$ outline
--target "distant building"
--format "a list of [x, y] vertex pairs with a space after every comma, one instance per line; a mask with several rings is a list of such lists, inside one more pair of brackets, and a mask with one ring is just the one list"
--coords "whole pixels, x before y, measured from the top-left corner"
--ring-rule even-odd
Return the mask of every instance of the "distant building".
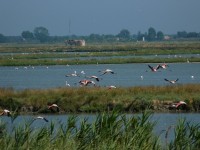
[[166, 35], [165, 37], [164, 35], [164, 40], [170, 40], [171, 38], [171, 37]]
[[86, 45], [85, 40], [66, 40], [63, 42], [67, 45], [81, 46], [85, 46]]

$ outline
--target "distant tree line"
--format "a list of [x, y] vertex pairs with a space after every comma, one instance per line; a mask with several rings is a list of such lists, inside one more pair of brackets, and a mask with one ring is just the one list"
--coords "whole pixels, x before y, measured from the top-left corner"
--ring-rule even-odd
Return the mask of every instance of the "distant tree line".
[[[150, 41], [148, 42], [155, 41], [161, 41], [166, 40], [165, 37], [164, 33], [161, 31], [157, 31], [152, 27], [149, 28], [147, 32], [143, 33], [139, 31], [137, 34], [131, 34], [129, 30], [125, 29], [122, 29], [117, 35], [107, 34], [109, 35], [91, 34], [88, 36], [79, 36], [75, 35], [65, 36], [50, 36], [48, 29], [44, 27], [37, 27], [32, 31], [34, 32], [28, 31], [22, 31], [21, 35], [19, 36], [4, 36], [4, 35], [0, 33], [0, 43], [27, 43], [50, 43], [63, 42], [68, 39], [83, 39], [88, 42], [112, 42], [119, 41], [123, 42], [134, 41]], [[179, 31], [178, 30], [177, 34], [167, 36], [173, 39], [181, 39], [186, 38], [184, 39], [196, 38], [200, 38], [200, 33], [193, 32]]]

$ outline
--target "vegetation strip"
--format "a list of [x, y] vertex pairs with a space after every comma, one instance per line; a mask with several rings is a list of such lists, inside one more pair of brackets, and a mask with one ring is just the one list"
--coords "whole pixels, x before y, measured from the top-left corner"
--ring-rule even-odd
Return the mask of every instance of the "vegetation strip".
[[47, 103], [56, 103], [57, 105], [62, 107], [63, 113], [68, 113], [70, 112], [83, 113], [81, 112], [90, 113], [106, 111], [110, 111], [116, 108], [123, 112], [139, 112], [148, 109], [155, 111], [162, 112], [169, 112], [169, 105], [174, 102], [180, 101], [184, 101], [188, 104], [187, 111], [199, 112], [200, 106], [200, 84], [186, 84], [188, 85], [162, 86], [133, 87], [127, 88], [118, 88], [116, 89], [83, 87], [77, 88], [64, 88], [48, 89], [40, 90], [28, 89], [21, 91], [17, 91], [13, 89], [0, 88], [0, 108], [2, 109], [6, 108], [12, 111], [17, 110], [21, 113], [52, 113], [47, 108]]

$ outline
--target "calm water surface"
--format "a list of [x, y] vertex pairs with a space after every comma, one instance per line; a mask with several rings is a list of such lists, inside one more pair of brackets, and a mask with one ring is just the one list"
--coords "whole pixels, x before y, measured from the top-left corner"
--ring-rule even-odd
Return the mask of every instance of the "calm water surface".
[[[165, 86], [170, 84], [163, 79], [166, 78], [172, 80], [179, 78], [178, 84], [196, 83], [200, 83], [200, 63], [173, 63], [169, 64], [169, 68], [165, 69], [161, 69], [157, 72], [151, 72], [147, 64], [143, 63], [137, 64], [103, 64], [89, 65], [53, 66], [34, 66], [21, 67], [23, 66], [15, 67], [0, 67], [0, 87], [11, 87], [20, 90], [30, 88], [34, 89], [35, 88], [45, 89], [49, 88], [62, 87], [66, 87], [66, 81], [72, 87], [79, 87], [78, 82], [83, 79], [87, 79], [87, 76], [95, 75], [101, 78], [99, 82], [96, 82], [96, 85], [101, 86], [107, 86], [114, 85], [118, 87], [144, 86], [149, 85], [158, 85]], [[104, 70], [109, 69], [113, 70], [116, 74], [109, 74], [101, 75], [100, 71]], [[81, 77], [67, 77], [64, 75], [74, 73], [76, 71]], [[149, 65], [155, 66], [158, 64], [150, 64]], [[85, 74], [80, 73], [84, 71]]]

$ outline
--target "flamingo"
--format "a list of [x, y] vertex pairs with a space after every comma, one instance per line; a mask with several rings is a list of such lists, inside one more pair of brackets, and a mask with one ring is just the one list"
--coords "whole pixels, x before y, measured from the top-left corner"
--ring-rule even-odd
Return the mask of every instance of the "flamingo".
[[48, 109], [52, 110], [50, 111], [55, 111], [56, 108], [57, 113], [58, 111], [59, 113], [60, 109], [57, 104], [51, 104], [53, 105], [48, 105]]
[[74, 73], [65, 75], [66, 77], [73, 76], [74, 77], [79, 76], [75, 70]]
[[95, 87], [95, 82], [90, 80], [83, 80], [79, 81], [80, 85], [82, 85], [86, 86], [90, 84], [93, 84]]
[[160, 67], [160, 65], [155, 66], [157, 67], [153, 67], [149, 65], [148, 66], [151, 70], [153, 72], [157, 72], [157, 71]]
[[186, 102], [182, 101], [178, 101], [180, 102], [176, 103], [175, 107], [177, 108], [183, 105], [187, 105]]
[[103, 75], [107, 73], [109, 73], [114, 74], [113, 70], [109, 69], [107, 69], [103, 71], [98, 71], [103, 73], [100, 75]]
[[167, 69], [167, 67], [170, 67], [165, 63], [164, 63], [159, 66], [163, 69]]
[[9, 110], [5, 109], [4, 109], [2, 113], [1, 112], [0, 116], [5, 115], [9, 117], [10, 115], [11, 117], [11, 112]]
[[86, 76], [91, 79], [93, 78], [97, 81], [99, 82], [99, 78], [98, 77], [93, 75], [94, 76]]
[[116, 86], [112, 85], [111, 85], [107, 87], [109, 88], [107, 89], [113, 89], [118, 88]]
[[169, 80], [165, 78], [164, 80], [172, 84], [175, 84], [179, 79], [178, 78], [175, 80]]
[[41, 116], [37, 116], [34, 120], [38, 119], [42, 119], [43, 120], [46, 122], [48, 122], [48, 118], [47, 120], [46, 118]]
[[187, 103], [183, 101], [178, 101], [180, 102], [175, 103], [170, 106], [171, 109], [178, 109], [183, 106], [186, 106], [187, 104]]

